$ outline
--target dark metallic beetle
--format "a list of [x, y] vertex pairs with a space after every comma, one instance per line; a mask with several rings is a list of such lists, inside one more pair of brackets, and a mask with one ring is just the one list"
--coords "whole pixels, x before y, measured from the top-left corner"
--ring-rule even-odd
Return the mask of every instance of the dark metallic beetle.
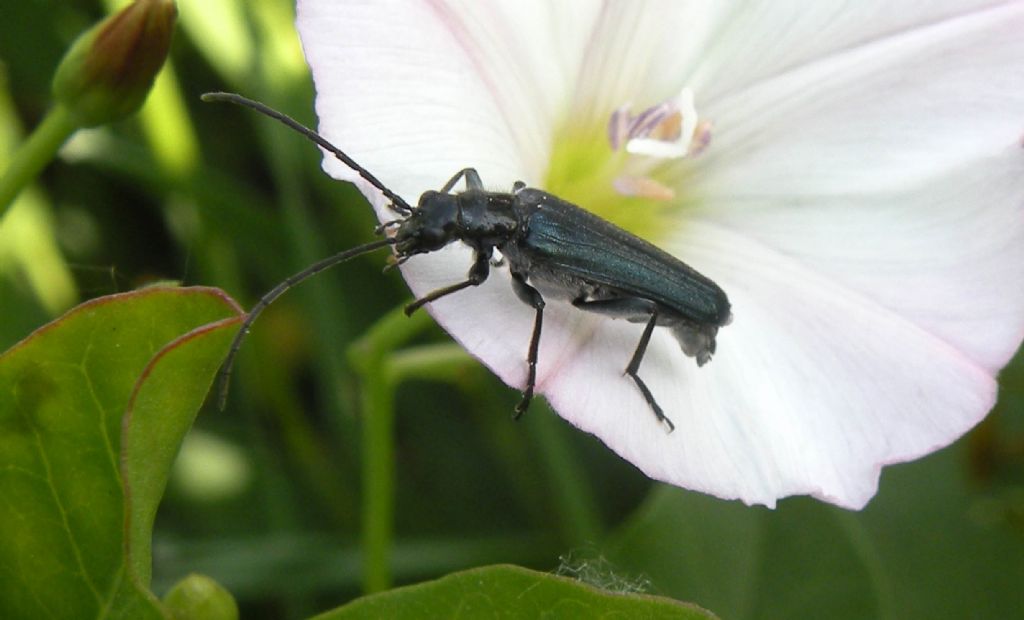
[[[526, 410], [533, 396], [546, 297], [567, 301], [580, 309], [647, 325], [624, 373], [630, 376], [659, 420], [671, 429], [675, 428], [637, 373], [655, 326], [669, 327], [685, 353], [703, 366], [715, 351], [717, 330], [731, 321], [730, 302], [719, 286], [667, 252], [554, 195], [517, 182], [510, 193], [486, 191], [476, 170], [468, 167], [455, 175], [438, 191], [425, 191], [415, 209], [324, 138], [293, 120], [261, 104], [234, 94], [212, 93], [203, 96], [205, 101], [228, 101], [245, 105], [284, 122], [325, 148], [385, 195], [400, 218], [377, 227], [378, 234], [395, 227], [393, 236], [353, 248], [318, 263], [280, 283], [253, 307], [232, 345], [222, 371], [221, 401], [223, 406], [232, 362], [248, 329], [262, 310], [292, 286], [347, 259], [389, 245], [394, 247], [397, 265], [416, 255], [434, 251], [460, 240], [472, 249], [475, 256], [466, 280], [434, 291], [406, 306], [407, 315], [429, 302], [486, 281], [495, 249], [507, 260], [515, 294], [536, 312], [527, 358], [529, 372], [526, 386], [516, 410], [517, 417]], [[460, 193], [451, 193], [462, 178], [467, 188]]]

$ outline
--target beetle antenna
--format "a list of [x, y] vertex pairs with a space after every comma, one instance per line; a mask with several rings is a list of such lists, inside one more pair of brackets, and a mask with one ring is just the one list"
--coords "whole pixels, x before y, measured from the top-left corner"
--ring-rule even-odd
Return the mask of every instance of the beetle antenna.
[[393, 237], [374, 241], [354, 247], [322, 260], [287, 278], [263, 296], [253, 307], [246, 316], [232, 342], [227, 356], [218, 373], [218, 383], [219, 387], [218, 408], [223, 411], [226, 405], [230, 380], [235, 358], [252, 325], [263, 311], [267, 307], [292, 287], [325, 270], [358, 256], [397, 243]]
[[210, 92], [202, 95], [201, 100], [205, 102], [226, 102], [248, 107], [280, 122], [303, 135], [331, 153], [338, 159], [360, 175], [363, 179], [382, 192], [391, 202], [394, 210], [407, 215], [415, 211], [405, 200], [389, 189], [367, 170], [357, 163], [350, 157], [319, 134], [286, 115], [264, 104], [235, 93], [219, 92]]

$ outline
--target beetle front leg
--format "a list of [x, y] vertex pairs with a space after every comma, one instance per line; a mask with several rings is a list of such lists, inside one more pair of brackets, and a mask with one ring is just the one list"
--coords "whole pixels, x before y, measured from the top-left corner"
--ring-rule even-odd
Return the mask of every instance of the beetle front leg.
[[472, 286], [478, 286], [486, 280], [489, 274], [491, 251], [476, 251], [474, 262], [469, 271], [467, 280], [453, 285], [438, 289], [407, 305], [404, 310], [405, 314], [409, 316], [425, 304]]
[[478, 173], [475, 169], [470, 167], [460, 171], [455, 175], [441, 188], [440, 193], [448, 194], [451, 191], [462, 177], [466, 177], [466, 184], [468, 189], [483, 189], [482, 181]]
[[515, 408], [515, 419], [519, 419], [528, 408], [534, 393], [536, 378], [536, 371], [539, 349], [539, 343], [542, 327], [545, 302], [540, 293], [527, 283], [523, 275], [516, 273], [512, 273], [512, 286], [515, 293], [522, 301], [536, 310], [536, 314], [527, 357], [528, 367], [528, 374], [527, 383], [520, 402]]

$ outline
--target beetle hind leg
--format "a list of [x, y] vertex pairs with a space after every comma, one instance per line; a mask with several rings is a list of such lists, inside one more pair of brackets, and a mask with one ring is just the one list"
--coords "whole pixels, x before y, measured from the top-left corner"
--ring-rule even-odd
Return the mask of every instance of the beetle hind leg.
[[674, 425], [659, 406], [650, 390], [639, 376], [638, 371], [650, 341], [654, 328], [664, 316], [659, 310], [658, 304], [652, 301], [634, 297], [619, 297], [615, 298], [590, 300], [579, 298], [573, 301], [573, 305], [580, 309], [634, 322], [642, 322], [646, 316], [646, 326], [633, 356], [624, 373], [632, 379], [660, 423], [665, 424], [669, 433], [675, 429]]
[[669, 433], [673, 432], [675, 427], [671, 420], [666, 416], [649, 389], [638, 374], [639, 367], [642, 361], [658, 319], [658, 314], [655, 309], [648, 321], [634, 354], [624, 373], [631, 377], [658, 420], [666, 425]]

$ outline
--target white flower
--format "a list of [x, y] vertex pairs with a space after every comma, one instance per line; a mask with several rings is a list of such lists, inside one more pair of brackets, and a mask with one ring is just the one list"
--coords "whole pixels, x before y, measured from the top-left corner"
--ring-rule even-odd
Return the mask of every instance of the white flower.
[[[639, 372], [677, 429], [670, 434], [657, 422], [632, 381], [622, 375], [644, 327], [583, 312], [562, 303], [549, 303], [540, 348], [537, 388], [565, 420], [595, 435], [654, 479], [746, 502], [774, 505], [777, 498], [802, 493], [857, 509], [875, 494], [881, 466], [917, 458], [952, 442], [986, 415], [997, 397], [994, 375], [1010, 359], [1024, 335], [1024, 2], [339, 2], [334, 0], [299, 0], [299, 30], [316, 85], [320, 131], [410, 202], [466, 166], [475, 166], [490, 189], [509, 190], [517, 179], [576, 202], [671, 252], [721, 285], [732, 302], [735, 321], [720, 330], [714, 360], [699, 368], [665, 329], [658, 329]], [[510, 385], [522, 387], [534, 311], [514, 297], [506, 270], [495, 269], [487, 283], [438, 301], [428, 308], [443, 327]], [[411, 260], [402, 269], [415, 295], [465, 279], [472, 254], [460, 244]], [[652, 140], [652, 136], [616, 132], [616, 110], [627, 117], [674, 100], [679, 114], [662, 145], [641, 142], [613, 151], [611, 140]], [[355, 178], [349, 169], [328, 156], [323, 167], [337, 179]], [[378, 192], [361, 185], [382, 218], [393, 219]]]

